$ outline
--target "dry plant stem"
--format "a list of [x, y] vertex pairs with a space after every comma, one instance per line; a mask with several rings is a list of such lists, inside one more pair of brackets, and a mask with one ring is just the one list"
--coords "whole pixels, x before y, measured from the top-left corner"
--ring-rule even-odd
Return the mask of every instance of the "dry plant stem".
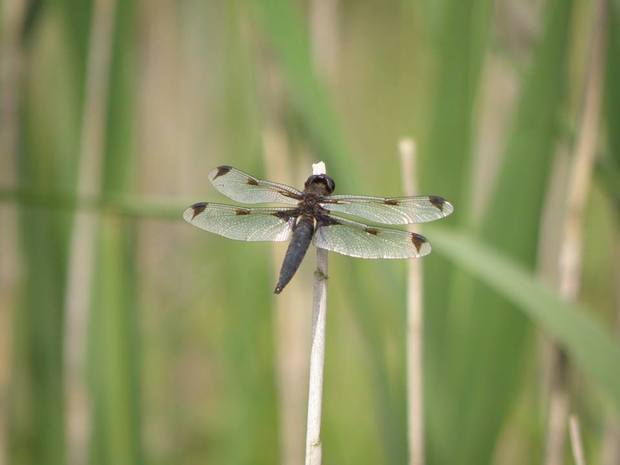
[[568, 185], [567, 200], [567, 209], [564, 227], [564, 239], [561, 244], [559, 263], [559, 282], [561, 294], [568, 300], [575, 300], [578, 293], [581, 267], [582, 251], [583, 214], [590, 186], [595, 155], [599, 124], [603, 66], [603, 33], [606, 11], [606, 0], [599, 0], [597, 7], [598, 11], [593, 33], [590, 61], [585, 83], [583, 106], [576, 147]]
[[[423, 325], [422, 302], [422, 275], [421, 262], [417, 260], [409, 260], [407, 284], [407, 388], [409, 465], [424, 465], [424, 426], [422, 377], [423, 373]], [[415, 145], [412, 139], [402, 139], [399, 144], [404, 189], [407, 196], [415, 195], [417, 187], [415, 172]]]
[[[578, 134], [567, 186], [567, 199], [565, 219], [563, 229], [563, 238], [560, 244], [558, 263], [558, 288], [561, 296], [568, 301], [575, 301], [578, 296], [582, 257], [583, 216], [589, 190], [596, 148], [599, 124], [603, 68], [605, 25], [607, 5], [606, 0], [599, 0], [596, 5], [589, 59], [584, 85], [583, 105], [578, 126]], [[566, 391], [567, 365], [566, 356], [559, 348], [555, 348], [552, 379], [557, 381], [551, 386], [551, 392], [545, 465], [561, 465], [563, 461], [564, 441], [568, 410], [568, 396]]]
[[[309, 375], [308, 406], [305, 465], [321, 465], [322, 451], [320, 436], [324, 364], [327, 304], [327, 284], [328, 252], [323, 249], [317, 248], [317, 268], [315, 272], [315, 279], [313, 289], [313, 318]], [[313, 165], [313, 174], [325, 174], [325, 165], [321, 162]]]
[[576, 465], [586, 465], [585, 456], [581, 436], [578, 419], [575, 415], [571, 415], [569, 421], [569, 428], [570, 432], [571, 446], [575, 462]]
[[[90, 409], [85, 378], [85, 363], [88, 308], [90, 303], [95, 249], [98, 223], [96, 214], [77, 211], [71, 241], [66, 296], [65, 361], [66, 369], [67, 405], [68, 465], [84, 465], [88, 459], [88, 439], [90, 435]], [[116, 0], [97, 0], [94, 5], [91, 28], [90, 46], [86, 74], [86, 85], [80, 145], [80, 168], [78, 178], [78, 193], [99, 196], [103, 153], [108, 94], [108, 78], [110, 64], [112, 37]]]

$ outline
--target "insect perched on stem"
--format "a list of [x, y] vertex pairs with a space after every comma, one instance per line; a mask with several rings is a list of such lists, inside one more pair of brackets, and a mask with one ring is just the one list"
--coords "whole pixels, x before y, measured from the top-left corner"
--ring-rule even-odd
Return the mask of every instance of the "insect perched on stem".
[[453, 212], [453, 206], [440, 196], [382, 197], [342, 195], [332, 195], [335, 189], [334, 179], [324, 174], [312, 175], [306, 180], [303, 192], [287, 185], [258, 179], [233, 167], [224, 165], [212, 170], [207, 177], [221, 193], [235, 201], [248, 204], [269, 203], [287, 204], [287, 207], [258, 207], [250, 208], [207, 202], [199, 202], [189, 207], [183, 214], [184, 219], [195, 226], [231, 239], [250, 241], [290, 241], [274, 292], [278, 295], [289, 282], [299, 267], [311, 242], [317, 247], [349, 256], [370, 259], [399, 259], [420, 257], [430, 253], [431, 247], [425, 237], [415, 233], [394, 229], [367, 225], [340, 217], [339, 213], [357, 216], [376, 223], [400, 225], [433, 221], [447, 216]]

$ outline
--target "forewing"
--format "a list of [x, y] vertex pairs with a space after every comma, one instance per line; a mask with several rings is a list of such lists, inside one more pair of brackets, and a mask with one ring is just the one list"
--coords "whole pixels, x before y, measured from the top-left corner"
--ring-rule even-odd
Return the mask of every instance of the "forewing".
[[374, 227], [340, 218], [330, 217], [329, 224], [319, 226], [315, 232], [314, 241], [316, 247], [354, 257], [372, 259], [397, 259], [421, 257], [430, 253], [431, 247], [426, 238], [418, 234], [410, 232], [387, 228]]
[[284, 241], [289, 240], [296, 217], [293, 210], [285, 208], [245, 208], [213, 203], [200, 202], [191, 206], [184, 211], [183, 218], [189, 223], [197, 227], [223, 236], [232, 239], [248, 241]]
[[430, 222], [450, 215], [453, 211], [453, 206], [440, 196], [395, 197], [391, 198], [383, 197], [336, 195], [329, 197], [323, 205], [328, 210], [357, 216], [373, 222], [388, 224], [406, 224]]
[[236, 201], [244, 203], [276, 203], [297, 204], [301, 198], [302, 193], [298, 190], [286, 185], [258, 179], [248, 174], [229, 166], [224, 165], [216, 168], [207, 175], [209, 179], [216, 189], [226, 196]]

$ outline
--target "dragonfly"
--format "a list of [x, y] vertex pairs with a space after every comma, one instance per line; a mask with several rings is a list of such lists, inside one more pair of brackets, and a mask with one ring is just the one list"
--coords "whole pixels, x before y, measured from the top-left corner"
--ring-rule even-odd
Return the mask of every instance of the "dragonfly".
[[261, 206], [251, 208], [210, 202], [198, 202], [187, 208], [182, 215], [185, 221], [199, 228], [231, 239], [247, 241], [289, 241], [274, 293], [279, 295], [295, 274], [312, 242], [316, 247], [348, 256], [367, 259], [404, 259], [421, 257], [431, 253], [431, 246], [425, 237], [417, 233], [391, 228], [365, 224], [346, 217], [351, 215], [373, 223], [393, 225], [424, 223], [444, 218], [453, 212], [453, 205], [440, 196], [379, 197], [356, 195], [333, 195], [336, 182], [327, 174], [312, 174], [305, 182], [303, 191], [287, 185], [260, 179], [228, 165], [222, 165], [209, 172], [208, 179], [219, 192], [236, 202], [247, 204], [269, 204], [276, 203], [286, 205], [281, 207]]

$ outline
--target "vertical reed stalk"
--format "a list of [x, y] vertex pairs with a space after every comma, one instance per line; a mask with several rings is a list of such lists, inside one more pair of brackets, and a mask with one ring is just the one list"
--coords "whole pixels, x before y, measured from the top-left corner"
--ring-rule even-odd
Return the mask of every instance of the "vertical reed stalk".
[[[424, 465], [424, 423], [423, 400], [423, 385], [422, 381], [423, 371], [423, 323], [422, 300], [422, 275], [421, 262], [417, 260], [410, 260], [408, 266], [407, 289], [407, 327], [406, 331], [407, 351], [407, 377], [408, 433], [409, 465]], [[418, 186], [416, 172], [416, 148], [413, 139], [403, 138], [399, 143], [399, 147], [405, 195], [410, 196], [415, 195]]]
[[[85, 372], [87, 322], [91, 297], [98, 222], [97, 213], [77, 210], [71, 238], [66, 296], [65, 359], [66, 371], [67, 407], [68, 465], [80, 465], [88, 462], [88, 439], [90, 435], [91, 416]], [[80, 145], [80, 155], [77, 190], [78, 195], [98, 197], [101, 192], [102, 169], [108, 97], [108, 78], [110, 67], [116, 0], [96, 0], [92, 14], [90, 45], [86, 73], [86, 82]]]
[[[322, 402], [323, 380], [327, 302], [327, 288], [328, 254], [326, 250], [317, 248], [317, 266], [313, 290], [313, 318], [309, 374], [308, 407], [305, 465], [321, 465], [322, 451], [320, 436]], [[313, 174], [325, 174], [326, 170], [324, 162], [313, 164]]]
[[[566, 209], [558, 258], [558, 278], [557, 285], [561, 296], [567, 301], [572, 302], [577, 300], [581, 270], [583, 248], [582, 244], [584, 212], [590, 185], [598, 135], [601, 100], [602, 79], [604, 66], [604, 43], [607, 8], [607, 0], [600, 0], [596, 3], [587, 70], [584, 82], [582, 110], [579, 118], [577, 139], [567, 184]], [[558, 346], [554, 350], [551, 379], [552, 383], [548, 422], [545, 465], [561, 465], [564, 461], [565, 428], [568, 421], [568, 410], [567, 375], [568, 364], [566, 354]]]

